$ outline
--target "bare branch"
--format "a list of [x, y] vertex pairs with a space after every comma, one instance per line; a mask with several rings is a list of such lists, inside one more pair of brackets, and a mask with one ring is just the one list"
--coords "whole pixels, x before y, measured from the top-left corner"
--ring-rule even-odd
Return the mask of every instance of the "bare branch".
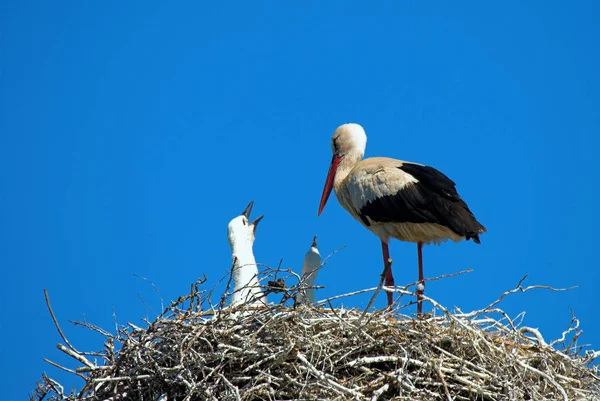
[[52, 319], [56, 327], [59, 334], [65, 343], [69, 348], [75, 352], [78, 352], [70, 343], [62, 331], [59, 325], [52, 308], [50, 302], [48, 292], [45, 288], [44, 292], [46, 304]]
[[160, 300], [161, 308], [161, 310], [165, 310], [164, 309], [163, 299], [159, 290], [157, 286], [150, 280], [140, 275], [134, 273], [133, 275], [136, 277], [141, 279], [147, 282], [153, 287], [157, 294]]
[[544, 289], [553, 291], [558, 292], [571, 290], [577, 288], [577, 286], [575, 286], [564, 288], [555, 288], [550, 286], [542, 285], [534, 285], [523, 288], [522, 284], [529, 275], [525, 275], [524, 277], [520, 279], [516, 287], [513, 289], [503, 292], [500, 297], [485, 308], [483, 309], [490, 309], [494, 307], [498, 304], [508, 295], [518, 292], [524, 293], [530, 290], [535, 289]]
[[72, 349], [68, 348], [61, 344], [57, 344], [57, 348], [63, 352], [68, 355], [87, 366], [91, 368], [95, 367], [96, 366], [89, 361], [82, 355], [78, 352], [72, 350]]

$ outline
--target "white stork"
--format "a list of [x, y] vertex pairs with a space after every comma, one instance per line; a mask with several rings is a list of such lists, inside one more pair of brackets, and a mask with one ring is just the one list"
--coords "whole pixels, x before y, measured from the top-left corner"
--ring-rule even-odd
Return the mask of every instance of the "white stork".
[[[363, 128], [359, 124], [350, 123], [342, 125], [335, 130], [331, 140], [332, 158], [321, 199], [318, 213], [320, 217], [333, 187], [340, 204], [357, 220], [381, 240], [384, 263], [384, 267], [389, 259], [388, 243], [390, 238], [417, 243], [418, 252], [419, 282], [417, 289], [418, 302], [417, 311], [418, 315], [422, 314], [421, 296], [424, 292], [424, 285], [422, 255], [422, 245], [430, 243], [438, 244], [449, 239], [456, 241], [471, 239], [480, 244], [479, 235], [487, 230], [479, 223], [455, 189], [455, 183], [445, 175], [434, 168], [419, 164], [382, 157], [375, 157], [362, 160], [366, 147], [367, 137]], [[394, 280], [390, 266], [384, 280], [386, 286], [394, 286]], [[392, 293], [387, 293], [388, 305], [392, 305], [393, 297]]]
[[251, 201], [242, 214], [231, 220], [228, 226], [228, 237], [232, 254], [234, 290], [231, 303], [234, 306], [246, 303], [250, 305], [265, 304], [266, 302], [257, 277], [258, 271], [253, 251], [253, 245], [255, 238], [255, 233], [257, 225], [264, 216], [262, 215], [257, 218], [252, 222], [249, 222], [249, 217], [254, 201]]
[[302, 276], [306, 289], [306, 299], [303, 294], [300, 294], [299, 300], [300, 304], [304, 302], [315, 303], [315, 296], [314, 285], [318, 270], [320, 268], [321, 258], [317, 245], [317, 236], [314, 236], [311, 246], [305, 255], [302, 270]]

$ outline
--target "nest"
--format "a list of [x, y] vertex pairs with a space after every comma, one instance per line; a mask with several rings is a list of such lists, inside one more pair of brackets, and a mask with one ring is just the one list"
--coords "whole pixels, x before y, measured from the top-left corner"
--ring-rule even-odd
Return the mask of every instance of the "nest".
[[[393, 310], [370, 311], [371, 303], [365, 311], [331, 307], [332, 298], [314, 305], [296, 305], [293, 301], [298, 292], [303, 291], [302, 284], [288, 289], [282, 281], [270, 281], [269, 291], [279, 291], [283, 294], [281, 303], [258, 307], [242, 306], [235, 309], [227, 308], [224, 295], [219, 305], [211, 305], [211, 291], [203, 291], [204, 279], [192, 286], [191, 292], [165, 308], [162, 314], [142, 328], [129, 323], [112, 334], [87, 323], [78, 323], [105, 336], [104, 350], [94, 353], [78, 352], [65, 338], [59, 349], [76, 359], [80, 366], [74, 370], [48, 362], [83, 378], [85, 384], [80, 391], [66, 393], [60, 384], [44, 373], [31, 399], [70, 400], [388, 400], [580, 400], [600, 400], [600, 380], [596, 358], [600, 357], [600, 352], [584, 351], [578, 346], [579, 324], [575, 317], [560, 339], [547, 344], [539, 331], [522, 325], [524, 313], [512, 318], [496, 306], [504, 296], [515, 292], [547, 287], [519, 285], [506, 292], [495, 302], [481, 310], [465, 313], [459, 310], [449, 311], [429, 297], [423, 299], [433, 305], [432, 313], [417, 319], [401, 314], [409, 303], [398, 302]], [[401, 300], [413, 299], [414, 294], [406, 289], [395, 289]], [[381, 286], [333, 298], [350, 297], [369, 290], [376, 296]], [[101, 357], [104, 363], [98, 366], [87, 359], [87, 355]], [[60, 333], [60, 329], [47, 299], [50, 311]]]

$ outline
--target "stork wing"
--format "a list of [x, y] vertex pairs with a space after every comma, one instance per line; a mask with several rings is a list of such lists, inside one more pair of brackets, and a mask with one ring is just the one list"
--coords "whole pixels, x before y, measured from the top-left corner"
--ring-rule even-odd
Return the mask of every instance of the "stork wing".
[[484, 227], [476, 220], [466, 204], [457, 193], [454, 182], [444, 174], [434, 168], [413, 163], [397, 161], [390, 162], [394, 159], [381, 159], [379, 165], [373, 164], [367, 167], [360, 173], [355, 175], [349, 180], [348, 189], [351, 193], [362, 193], [361, 199], [352, 198], [356, 203], [359, 216], [365, 224], [369, 225], [373, 222], [424, 223], [435, 223], [449, 228], [459, 235], [477, 239], [477, 234], [485, 231]]

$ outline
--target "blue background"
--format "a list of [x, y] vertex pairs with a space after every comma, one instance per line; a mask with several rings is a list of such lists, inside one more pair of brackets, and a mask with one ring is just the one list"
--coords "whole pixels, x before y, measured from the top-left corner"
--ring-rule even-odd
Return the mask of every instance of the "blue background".
[[[316, 233], [323, 256], [346, 244], [318, 275], [319, 298], [377, 285], [381, 266], [380, 241], [351, 218], [333, 197], [318, 220], [317, 209], [330, 157], [329, 139], [335, 128], [346, 121], [363, 124], [369, 136], [366, 156], [387, 156], [432, 165], [451, 177], [479, 220], [489, 229], [480, 246], [467, 242], [424, 248], [425, 276], [431, 277], [472, 267], [472, 274], [430, 283], [426, 294], [446, 305], [467, 311], [487, 305], [529, 273], [528, 283], [580, 287], [567, 293], [539, 291], [513, 295], [500, 305], [512, 316], [526, 310], [525, 324], [540, 329], [548, 341], [557, 338], [570, 321], [572, 308], [584, 331], [580, 343], [600, 347], [600, 325], [597, 315], [599, 274], [596, 249], [597, 208], [600, 66], [598, 49], [600, 6], [595, 1], [483, 2], [385, 2], [368, 6], [363, 2], [206, 2], [91, 1], [42, 2], [0, 1], [0, 309], [0, 400], [24, 400], [44, 370], [69, 388], [81, 382], [41, 361], [43, 357], [74, 366], [55, 346], [60, 339], [47, 312], [42, 289], [48, 288], [55, 311], [70, 341], [81, 350], [101, 349], [102, 337], [70, 325], [67, 320], [86, 320], [113, 331], [113, 311], [119, 324], [155, 316], [138, 297], [138, 292], [154, 311], [161, 303], [151, 286], [133, 273], [152, 279], [166, 302], [188, 292], [190, 283], [206, 272], [211, 286], [231, 267], [226, 225], [254, 198], [254, 215], [266, 214], [258, 229], [255, 252], [258, 262], [300, 269], [303, 256]], [[390, 246], [398, 285], [417, 279], [416, 245], [394, 241]], [[365, 307], [368, 296], [345, 300], [346, 306]], [[385, 306], [383, 294], [376, 306]]]

